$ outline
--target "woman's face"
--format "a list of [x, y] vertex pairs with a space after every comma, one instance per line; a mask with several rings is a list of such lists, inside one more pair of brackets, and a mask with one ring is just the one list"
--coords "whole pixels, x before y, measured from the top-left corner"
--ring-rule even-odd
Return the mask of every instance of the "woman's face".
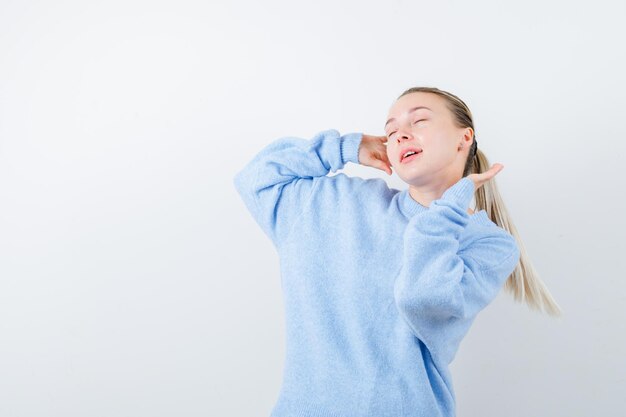
[[[388, 139], [387, 144], [387, 155], [395, 173], [406, 183], [417, 185], [447, 183], [453, 183], [462, 177], [464, 167], [472, 140], [473, 132], [471, 128], [459, 128], [454, 125], [451, 112], [447, 109], [444, 99], [435, 94], [426, 92], [415, 92], [403, 96], [396, 101], [389, 110], [385, 132]], [[404, 154], [410, 149], [415, 149], [419, 154], [403, 159]]]

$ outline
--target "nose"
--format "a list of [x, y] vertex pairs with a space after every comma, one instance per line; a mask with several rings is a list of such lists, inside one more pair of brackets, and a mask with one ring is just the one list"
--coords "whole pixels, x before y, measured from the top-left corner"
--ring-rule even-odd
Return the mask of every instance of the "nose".
[[405, 133], [404, 131], [398, 130], [396, 133], [396, 139], [398, 143], [399, 143], [405, 140], [406, 139], [410, 139], [413, 137], [409, 134], [411, 133]]

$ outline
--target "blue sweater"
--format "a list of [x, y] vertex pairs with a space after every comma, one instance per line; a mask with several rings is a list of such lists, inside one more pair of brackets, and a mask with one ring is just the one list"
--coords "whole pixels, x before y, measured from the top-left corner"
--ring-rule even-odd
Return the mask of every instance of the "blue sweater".
[[234, 176], [234, 185], [254, 220], [271, 241], [279, 256], [286, 321], [286, 354], [282, 386], [270, 417], [370, 417], [455, 416], [455, 396], [449, 366], [477, 314], [495, 298], [519, 261], [519, 251], [514, 237], [491, 221], [484, 209], [471, 214], [467, 212], [475, 191], [473, 182], [465, 176], [426, 207], [415, 201], [408, 192], [390, 188], [383, 179], [365, 179], [344, 174], [326, 175], [341, 169], [348, 162], [358, 163], [358, 149], [363, 133], [340, 134], [336, 129], [319, 132], [311, 139], [281, 137], [265, 147]]

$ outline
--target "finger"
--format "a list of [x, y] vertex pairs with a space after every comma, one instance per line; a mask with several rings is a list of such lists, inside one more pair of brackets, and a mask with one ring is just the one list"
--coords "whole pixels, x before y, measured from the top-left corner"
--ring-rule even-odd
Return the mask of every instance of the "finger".
[[471, 175], [470, 180], [471, 178], [473, 182], [474, 180], [475, 189], [476, 189], [480, 188], [483, 184], [490, 180], [491, 176], [490, 174], [490, 170], [489, 170], [479, 174], [469, 174]]
[[381, 162], [377, 164], [377, 167], [382, 170], [386, 172], [387, 174], [392, 175], [390, 167], [385, 163], [383, 162]]
[[490, 180], [496, 176], [503, 168], [503, 164], [496, 163], [488, 170], [482, 173], [477, 176], [477, 180], [480, 181], [481, 184], [486, 182]]
[[493, 177], [497, 174], [502, 170], [504, 166], [503, 165], [499, 163], [496, 163], [492, 165], [492, 166], [488, 172], [490, 173], [489, 178]]

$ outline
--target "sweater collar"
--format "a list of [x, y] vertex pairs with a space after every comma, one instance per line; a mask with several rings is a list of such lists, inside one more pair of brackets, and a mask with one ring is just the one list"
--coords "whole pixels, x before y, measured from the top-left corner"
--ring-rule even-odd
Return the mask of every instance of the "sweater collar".
[[422, 205], [411, 197], [408, 189], [404, 189], [406, 190], [401, 191], [399, 197], [399, 205], [401, 210], [405, 216], [409, 218], [418, 213], [429, 209]]
[[[419, 213], [428, 210], [428, 208], [419, 203], [410, 196], [408, 188], [400, 192], [398, 201], [400, 209], [407, 218], [410, 218]], [[487, 214], [486, 210], [482, 209], [470, 215], [469, 223], [475, 222], [484, 225], [491, 225], [493, 223]]]

